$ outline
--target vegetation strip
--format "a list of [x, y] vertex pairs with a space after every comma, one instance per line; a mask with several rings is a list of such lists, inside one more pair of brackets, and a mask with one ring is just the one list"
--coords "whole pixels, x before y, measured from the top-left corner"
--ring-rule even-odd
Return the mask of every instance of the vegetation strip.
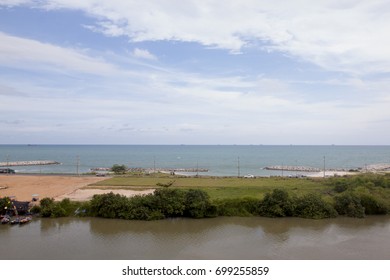
[[[237, 186], [234, 179], [229, 187], [208, 187], [204, 185], [196, 188], [191, 188], [175, 186], [176, 181], [168, 186], [158, 188], [151, 194], [129, 198], [118, 194], [111, 193], [94, 196], [90, 202], [71, 202], [68, 198], [56, 203], [53, 198], [45, 198], [41, 200], [40, 206], [35, 206], [31, 211], [39, 214], [43, 217], [58, 217], [74, 215], [124, 219], [151, 220], [178, 217], [201, 218], [221, 216], [254, 216], [277, 217], [297, 217], [318, 219], [335, 217], [339, 215], [362, 218], [366, 215], [388, 214], [390, 210], [390, 175], [382, 175], [369, 174], [342, 178], [332, 178], [319, 180], [307, 179], [287, 179], [283, 180], [271, 179], [264, 180], [258, 187], [252, 186]], [[2, 204], [5, 199], [0, 199], [0, 209], [5, 208]], [[220, 190], [219, 196], [215, 194], [215, 189]], [[305, 187], [301, 190], [297, 187], [301, 184]], [[249, 188], [255, 192], [248, 192]], [[230, 191], [235, 190], [238, 194]]]

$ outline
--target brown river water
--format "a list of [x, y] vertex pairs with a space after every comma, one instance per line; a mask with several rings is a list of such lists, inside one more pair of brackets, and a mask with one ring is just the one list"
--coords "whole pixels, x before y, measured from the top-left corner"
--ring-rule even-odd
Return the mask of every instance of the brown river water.
[[44, 260], [48, 259], [61, 260], [88, 259], [95, 260], [156, 259], [160, 260], [185, 259], [269, 259], [284, 260], [291, 259], [300, 260], [323, 259], [349, 259], [353, 260], [390, 259], [390, 216], [371, 216], [364, 219], [344, 218], [317, 220], [294, 218], [280, 218], [276, 219], [256, 217], [245, 218], [239, 217], [224, 217], [209, 219], [172, 219], [157, 221], [131, 221], [88, 218], [35, 219], [30, 223], [22, 226], [0, 225], [0, 259], [18, 260], [25, 259]]

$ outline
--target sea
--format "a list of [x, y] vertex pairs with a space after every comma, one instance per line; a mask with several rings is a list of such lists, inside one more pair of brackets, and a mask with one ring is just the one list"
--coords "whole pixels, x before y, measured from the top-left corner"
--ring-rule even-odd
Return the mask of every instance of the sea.
[[[330, 145], [318, 146], [296, 145], [180, 145], [0, 145], [0, 162], [51, 160], [61, 163], [56, 165], [19, 166], [11, 167], [18, 173], [57, 173], [78, 174], [87, 173], [96, 168], [106, 168], [116, 164], [124, 164], [130, 168], [161, 169], [193, 169], [197, 170], [206, 169], [205, 173], [196, 171], [197, 175], [218, 176], [244, 176], [248, 174], [256, 176], [284, 176], [297, 173], [280, 170], [265, 170], [266, 166], [303, 166], [324, 169], [363, 169], [372, 164], [390, 164], [390, 146], [348, 146]], [[186, 175], [194, 175], [194, 172], [182, 172]]]

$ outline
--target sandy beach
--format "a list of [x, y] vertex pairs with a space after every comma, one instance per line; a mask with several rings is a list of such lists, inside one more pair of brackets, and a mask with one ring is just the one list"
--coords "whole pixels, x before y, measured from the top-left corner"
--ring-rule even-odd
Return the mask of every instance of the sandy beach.
[[33, 195], [37, 195], [40, 198], [49, 197], [58, 200], [65, 198], [69, 198], [76, 201], [82, 201], [89, 200], [95, 194], [99, 194], [113, 192], [128, 196], [133, 196], [139, 194], [153, 193], [153, 190], [143, 190], [137, 191], [133, 190], [91, 189], [80, 189], [94, 183], [104, 180], [105, 178], [93, 176], [63, 176], [59, 175], [54, 176], [50, 175], [0, 175], [0, 197], [9, 196], [13, 197], [17, 200], [22, 201], [32, 201]]

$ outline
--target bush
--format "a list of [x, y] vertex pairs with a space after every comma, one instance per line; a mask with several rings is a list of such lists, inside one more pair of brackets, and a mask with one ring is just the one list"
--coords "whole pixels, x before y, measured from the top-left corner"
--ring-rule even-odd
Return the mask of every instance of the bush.
[[323, 200], [320, 195], [314, 194], [308, 194], [296, 200], [295, 216], [305, 218], [319, 219], [335, 217], [337, 216], [337, 213], [333, 206]]
[[198, 218], [216, 216], [217, 210], [215, 206], [210, 203], [208, 195], [204, 191], [198, 190], [191, 190], [185, 191], [177, 189], [160, 189], [155, 191], [152, 195], [140, 196], [136, 196], [129, 198], [120, 195], [116, 195], [112, 193], [100, 195], [95, 195], [92, 199], [90, 205], [91, 214], [97, 216], [107, 218], [134, 219], [139, 220], [150, 220], [161, 219], [169, 217], [187, 217]]
[[43, 198], [40, 203], [40, 215], [43, 217], [48, 217], [52, 218], [63, 217], [67, 216], [70, 214], [62, 207], [65, 206], [65, 207], [70, 204], [70, 200], [68, 199], [64, 199], [65, 201], [64, 203], [60, 202], [55, 202], [53, 198]]
[[152, 205], [155, 210], [159, 211], [166, 217], [175, 217], [182, 216], [184, 212], [185, 208], [185, 193], [183, 190], [175, 189], [158, 189], [154, 191], [154, 205]]
[[220, 216], [248, 216], [259, 215], [259, 211], [260, 201], [259, 199], [251, 198], [236, 198], [234, 199], [227, 199], [216, 201], [217, 213]]
[[360, 197], [361, 203], [365, 210], [365, 214], [368, 215], [382, 215], [386, 214], [390, 211], [389, 210], [383, 202], [378, 199], [377, 199], [371, 195], [366, 194], [362, 194]]
[[279, 217], [292, 216], [294, 212], [294, 205], [287, 192], [287, 191], [279, 189], [275, 189], [272, 193], [267, 193], [262, 201], [261, 201], [259, 209], [259, 213], [261, 216], [272, 217]]
[[91, 214], [101, 217], [108, 218], [126, 218], [128, 210], [128, 200], [125, 196], [117, 194], [111, 192], [107, 194], [98, 195], [94, 195], [92, 199], [90, 204]]
[[344, 179], [340, 179], [340, 180], [335, 182], [335, 185], [334, 190], [338, 193], [340, 193], [346, 191], [348, 188], [348, 182], [343, 178]]
[[360, 197], [354, 194], [350, 193], [346, 193], [335, 197], [335, 208], [337, 212], [341, 215], [344, 215], [352, 217], [363, 218], [365, 215], [365, 209], [362, 204], [361, 201]]
[[2, 197], [4, 198], [0, 198], [0, 214], [4, 214], [6, 213], [9, 208], [10, 210], [11, 204], [11, 199], [10, 201], [9, 197]]
[[212, 206], [210, 202], [209, 197], [207, 193], [201, 190], [197, 189], [191, 189], [186, 192], [185, 197], [185, 211], [184, 215], [187, 217], [195, 218], [199, 218], [208, 217], [216, 215], [216, 210], [215, 206]]
[[128, 168], [127, 167], [126, 165], [122, 165], [114, 164], [111, 168], [112, 171], [116, 174], [124, 174], [126, 173]]

